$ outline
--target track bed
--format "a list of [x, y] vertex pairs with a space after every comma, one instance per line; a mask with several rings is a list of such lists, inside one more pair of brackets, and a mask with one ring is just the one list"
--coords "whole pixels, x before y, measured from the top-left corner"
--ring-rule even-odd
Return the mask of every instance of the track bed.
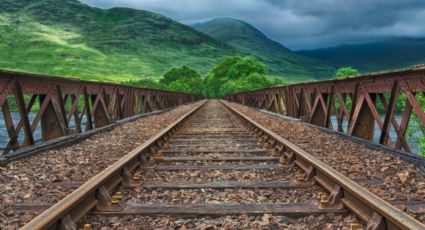
[[[256, 227], [279, 227], [288, 226], [299, 227], [306, 226], [311, 222], [318, 228], [329, 226], [339, 226], [349, 228], [350, 223], [362, 223], [345, 209], [344, 210], [319, 210], [317, 194], [326, 192], [318, 185], [297, 185], [293, 180], [295, 174], [300, 171], [289, 164], [280, 162], [279, 156], [273, 153], [272, 148], [266, 146], [257, 138], [233, 115], [219, 102], [210, 102], [187, 121], [183, 127], [176, 132], [158, 152], [136, 172], [142, 175], [140, 180], [129, 185], [117, 188], [124, 195], [120, 202], [124, 208], [117, 211], [96, 211], [89, 215], [86, 223], [100, 223], [93, 226], [105, 226], [116, 223], [123, 227], [127, 225], [151, 227], [158, 222], [169, 228], [185, 228]], [[128, 214], [134, 218], [127, 218]]]
[[[303, 229], [379, 229], [393, 227], [402, 229], [404, 226], [424, 228], [420, 223], [393, 206], [384, 202], [324, 164], [276, 135], [252, 122], [233, 109], [218, 101], [208, 101], [205, 105], [192, 111], [145, 143], [80, 187], [76, 191], [24, 227], [28, 229], [50, 226], [55, 226], [65, 229], [81, 228], [148, 229], [154, 228], [167, 229]], [[364, 186], [377, 182], [370, 180], [357, 181]], [[403, 203], [409, 212], [416, 207]]]

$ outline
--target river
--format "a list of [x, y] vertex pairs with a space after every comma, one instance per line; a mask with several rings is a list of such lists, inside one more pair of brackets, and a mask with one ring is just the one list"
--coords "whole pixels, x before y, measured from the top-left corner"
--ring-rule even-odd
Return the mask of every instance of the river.
[[[7, 143], [9, 139], [6, 127], [4, 118], [2, 113], [0, 111], [0, 149], [4, 149], [4, 148]], [[37, 143], [41, 142], [41, 128], [40, 123], [39, 123], [35, 130], [34, 134], [33, 135], [35, 142]], [[12, 112], [12, 119], [15, 126], [16, 126], [20, 119], [19, 113], [17, 112]], [[21, 144], [24, 140], [24, 132], [22, 128], [21, 130], [18, 137], [19, 144], [20, 142]], [[37, 114], [36, 113], [29, 113], [29, 118], [31, 124]], [[83, 116], [82, 122], [82, 126], [83, 132], [85, 129], [85, 124], [87, 123], [86, 116]], [[71, 119], [70, 126], [70, 128], [74, 128], [76, 127], [74, 119]]]

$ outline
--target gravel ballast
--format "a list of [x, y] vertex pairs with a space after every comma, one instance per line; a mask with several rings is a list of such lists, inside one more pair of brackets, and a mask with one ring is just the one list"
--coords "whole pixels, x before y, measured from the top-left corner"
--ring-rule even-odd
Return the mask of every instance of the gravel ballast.
[[4, 166], [0, 167], [0, 229], [17, 229], [39, 214], [38, 212], [25, 212], [15, 211], [13, 207], [17, 205], [26, 204], [51, 204], [57, 202], [67, 195], [72, 192], [75, 188], [67, 186], [53, 186], [57, 183], [63, 184], [69, 181], [86, 181], [147, 140], [188, 112], [196, 106], [199, 106], [201, 102], [181, 106], [169, 111], [160, 114], [143, 117], [135, 121], [125, 123], [110, 130], [96, 134], [81, 142], [67, 147], [48, 151], [12, 162]]
[[217, 218], [204, 217], [195, 219], [191, 218], [163, 217], [149, 217], [137, 216], [115, 217], [97, 217], [89, 216], [86, 221], [92, 224], [94, 230], [99, 230], [113, 229], [120, 230], [152, 229], [165, 230], [185, 230], [189, 229], [198, 230], [212, 230], [257, 229], [261, 230], [268, 229], [277, 229], [300, 230], [310, 229], [317, 230], [348, 230], [351, 223], [359, 223], [358, 218], [353, 215], [336, 215], [331, 213], [326, 215], [313, 216], [309, 216], [301, 218], [289, 218], [284, 216], [280, 216], [268, 214], [257, 216], [249, 216], [245, 215], [235, 216], [225, 216]]
[[[253, 108], [234, 103], [230, 103], [236, 108], [246, 115], [262, 125], [283, 137], [338, 171], [344, 175], [357, 182], [380, 181], [379, 183], [362, 183], [368, 190], [384, 199], [388, 201], [425, 201], [425, 174], [421, 169], [414, 165], [406, 162], [389, 152], [372, 149], [363, 144], [357, 143], [335, 134], [327, 133], [300, 121], [285, 119], [271, 114], [265, 113]], [[425, 223], [425, 209], [424, 212], [413, 215], [422, 222]]]

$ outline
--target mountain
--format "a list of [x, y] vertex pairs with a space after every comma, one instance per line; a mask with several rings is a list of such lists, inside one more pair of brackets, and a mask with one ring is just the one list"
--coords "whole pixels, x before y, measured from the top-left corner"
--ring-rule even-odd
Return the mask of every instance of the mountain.
[[238, 51], [242, 53], [254, 56], [268, 65], [269, 71], [273, 74], [283, 74], [288, 77], [296, 76], [299, 81], [302, 77], [318, 79], [329, 77], [335, 75], [335, 68], [331, 67], [323, 62], [316, 59], [307, 57], [294, 52], [277, 42], [270, 39], [258, 29], [244, 21], [228, 18], [219, 18], [204, 22], [190, 25], [200, 31], [228, 45], [233, 47]]
[[206, 74], [218, 61], [226, 56], [235, 54], [235, 50], [231, 47], [212, 38], [186, 25], [181, 24], [166, 17], [149, 11], [122, 8], [102, 9], [91, 7], [75, 0], [0, 0], [0, 68], [31, 72], [68, 76], [74, 76], [84, 79], [112, 81], [118, 81], [145, 76], [160, 76], [173, 67], [186, 65]]
[[337, 68], [350, 66], [357, 69], [363, 73], [402, 68], [418, 64], [425, 63], [425, 38], [398, 38], [384, 41], [370, 43], [347, 45], [343, 45], [334, 47], [311, 50], [298, 51], [298, 53], [322, 60]]

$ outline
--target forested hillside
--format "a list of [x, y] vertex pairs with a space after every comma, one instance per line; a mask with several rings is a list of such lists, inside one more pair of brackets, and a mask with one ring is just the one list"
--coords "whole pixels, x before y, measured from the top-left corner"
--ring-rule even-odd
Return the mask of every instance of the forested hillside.
[[317, 79], [322, 79], [331, 77], [335, 72], [335, 68], [317, 59], [298, 54], [292, 51], [281, 44], [269, 38], [259, 30], [246, 22], [240, 20], [228, 18], [218, 18], [203, 23], [199, 23], [192, 25], [196, 29], [211, 36], [216, 39], [234, 48], [241, 53], [254, 56], [268, 66], [268, 74], [275, 74], [279, 75], [283, 73], [287, 80], [296, 80], [294, 81]]
[[321, 49], [301, 51], [298, 53], [320, 59], [337, 68], [341, 67], [350, 66], [357, 69], [362, 73], [380, 71], [407, 67], [413, 65], [425, 63], [425, 38], [403, 38], [399, 39], [395, 39], [379, 42], [361, 44], [351, 45], [345, 45], [334, 47]]
[[58, 75], [79, 77], [84, 79], [113, 81], [150, 76], [160, 76], [173, 67], [188, 65], [205, 75], [221, 58], [234, 53], [232, 48], [216, 40], [189, 27], [158, 14], [147, 11], [124, 8], [114, 8], [106, 10], [91, 7], [74, 0], [0, 0], [0, 68]]

